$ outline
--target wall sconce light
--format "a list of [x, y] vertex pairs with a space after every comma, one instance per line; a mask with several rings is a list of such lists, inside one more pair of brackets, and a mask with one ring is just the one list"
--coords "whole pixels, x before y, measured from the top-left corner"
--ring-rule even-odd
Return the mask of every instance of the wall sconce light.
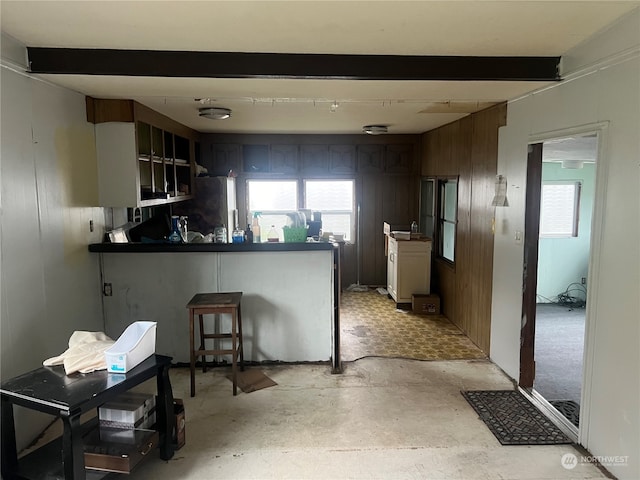
[[495, 185], [495, 194], [491, 204], [492, 206], [496, 206], [505, 207], [509, 206], [508, 200], [506, 195], [507, 185], [507, 180], [505, 176], [501, 175], [497, 175]]
[[561, 163], [563, 169], [582, 169], [584, 165], [584, 162], [580, 160], [567, 159], [563, 160], [562, 161], [562, 165]]

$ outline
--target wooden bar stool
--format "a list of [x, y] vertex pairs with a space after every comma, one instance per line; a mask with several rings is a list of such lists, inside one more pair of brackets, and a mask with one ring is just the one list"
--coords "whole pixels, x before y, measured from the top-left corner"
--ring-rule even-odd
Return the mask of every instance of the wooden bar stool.
[[[237, 367], [239, 358], [240, 369], [244, 370], [244, 357], [242, 337], [241, 304], [242, 292], [231, 292], [229, 293], [200, 293], [195, 295], [186, 306], [189, 310], [190, 348], [190, 365], [191, 397], [195, 396], [195, 362], [197, 356], [202, 356], [203, 372], [206, 372], [206, 355], [232, 355], [232, 371], [233, 395], [237, 395]], [[205, 333], [204, 328], [203, 314], [231, 314], [231, 332], [219, 333]], [[205, 344], [205, 339], [231, 339], [231, 348], [223, 348], [207, 350]], [[196, 314], [199, 318], [200, 347], [195, 350], [195, 341], [194, 320]]]

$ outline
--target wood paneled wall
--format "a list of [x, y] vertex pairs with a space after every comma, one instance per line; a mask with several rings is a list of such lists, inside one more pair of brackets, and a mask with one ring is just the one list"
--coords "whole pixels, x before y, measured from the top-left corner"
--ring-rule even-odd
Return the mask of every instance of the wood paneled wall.
[[497, 165], [498, 128], [506, 124], [506, 104], [501, 104], [423, 134], [422, 176], [458, 176], [458, 219], [456, 243], [456, 260], [454, 266], [438, 259], [434, 259], [432, 284], [441, 297], [442, 312], [464, 332], [486, 353], [490, 353], [490, 334], [493, 261], [493, 229], [494, 209], [491, 205], [495, 189], [495, 180]]
[[246, 218], [245, 179], [250, 178], [354, 178], [356, 186], [355, 207], [359, 206], [359, 240], [357, 245], [345, 245], [342, 283], [345, 287], [358, 281], [363, 285], [386, 285], [386, 263], [383, 222], [408, 227], [417, 216], [420, 170], [421, 135], [326, 135], [202, 134], [199, 163], [207, 168], [211, 175], [224, 175], [231, 169], [237, 173], [238, 205], [240, 219]]

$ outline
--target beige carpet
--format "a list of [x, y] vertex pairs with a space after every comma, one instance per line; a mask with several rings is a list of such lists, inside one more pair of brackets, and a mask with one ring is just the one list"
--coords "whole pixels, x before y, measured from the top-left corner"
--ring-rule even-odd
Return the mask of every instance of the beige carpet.
[[344, 292], [341, 301], [341, 355], [343, 361], [349, 361], [368, 356], [392, 357], [425, 360], [486, 359], [486, 355], [457, 327], [442, 315], [434, 316], [418, 315], [411, 312], [397, 311], [395, 302], [373, 288], [365, 292]]

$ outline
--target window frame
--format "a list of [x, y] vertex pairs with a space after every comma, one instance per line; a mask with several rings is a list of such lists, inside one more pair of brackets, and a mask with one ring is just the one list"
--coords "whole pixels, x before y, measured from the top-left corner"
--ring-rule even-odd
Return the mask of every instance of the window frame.
[[[345, 232], [345, 239], [351, 243], [355, 243], [357, 239], [357, 227], [356, 223], [357, 217], [357, 179], [351, 176], [329, 177], [323, 177], [309, 176], [307, 177], [298, 176], [294, 177], [272, 177], [268, 178], [262, 177], [247, 177], [244, 179], [245, 197], [245, 212], [250, 224], [252, 211], [250, 207], [250, 182], [266, 182], [270, 183], [279, 182], [296, 182], [296, 206], [295, 211], [308, 208], [306, 202], [306, 185], [307, 181], [316, 182], [342, 182], [346, 181], [351, 182], [352, 188], [352, 206], [351, 210], [336, 210], [326, 211], [327, 214], [348, 214], [350, 221], [350, 232]], [[257, 210], [264, 215], [282, 215], [283, 211], [273, 210], [263, 210]], [[287, 210], [288, 213], [293, 210]]]
[[[435, 258], [455, 268], [455, 263], [457, 248], [457, 244], [459, 200], [459, 176], [428, 176], [421, 179], [421, 188], [425, 183], [433, 182], [433, 189], [432, 212], [420, 212], [420, 217], [421, 221], [426, 217], [433, 217], [433, 223], [432, 248]], [[445, 206], [443, 192], [447, 183], [455, 183], [456, 189], [454, 219], [443, 219]], [[453, 225], [453, 261], [443, 255], [444, 239], [444, 224]], [[420, 225], [421, 232], [425, 232], [425, 225]], [[423, 193], [421, 189], [421, 209], [424, 202], [422, 198]]]
[[[437, 215], [438, 247], [437, 254], [439, 258], [452, 265], [455, 265], [457, 241], [458, 207], [458, 176], [454, 177], [438, 177], [438, 189], [437, 196], [438, 206]], [[445, 219], [446, 201], [445, 202], [446, 184], [455, 184], [455, 200], [454, 219]], [[453, 225], [453, 245], [452, 260], [444, 256], [444, 225]]]
[[[307, 182], [350, 182], [352, 189], [352, 202], [350, 210], [320, 210], [324, 216], [324, 213], [331, 214], [349, 215], [350, 231], [345, 233], [345, 240], [351, 243], [355, 243], [356, 201], [356, 180], [353, 178], [301, 178], [303, 187], [301, 191], [302, 197], [303, 208], [307, 209], [311, 208], [307, 204]], [[319, 211], [317, 210], [311, 209], [314, 211]]]
[[[301, 194], [300, 189], [300, 183], [298, 178], [246, 178], [244, 183], [245, 191], [246, 213], [248, 225], [252, 223], [252, 212], [259, 212], [261, 216], [265, 217], [272, 216], [281, 216], [286, 217], [286, 214], [292, 211], [296, 211], [300, 209], [300, 198]], [[293, 210], [268, 210], [264, 209], [252, 211], [250, 207], [251, 202], [250, 195], [250, 188], [249, 186], [251, 182], [260, 183], [290, 182], [295, 184], [296, 192], [295, 196], [296, 208]], [[270, 229], [270, 222], [264, 223], [263, 221], [261, 234], [265, 239]], [[277, 228], [281, 238], [281, 228]]]
[[[437, 180], [435, 177], [421, 177], [420, 192], [419, 214], [420, 224], [419, 226], [421, 233], [432, 239], [432, 241], [435, 240], [436, 228], [436, 202]], [[429, 229], [426, 223], [428, 220], [430, 222]], [[430, 192], [425, 192], [426, 188], [430, 188]]]

